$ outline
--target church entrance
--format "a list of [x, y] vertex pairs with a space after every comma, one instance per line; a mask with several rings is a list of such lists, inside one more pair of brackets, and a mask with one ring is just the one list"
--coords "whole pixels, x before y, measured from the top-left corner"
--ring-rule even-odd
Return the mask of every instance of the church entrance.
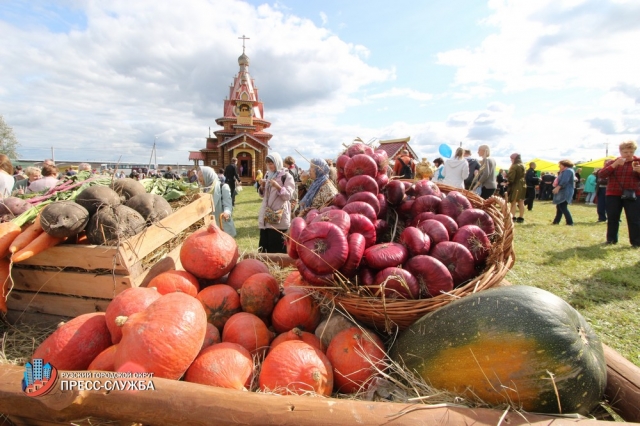
[[255, 166], [253, 156], [252, 154], [246, 151], [240, 151], [242, 152], [237, 152], [236, 157], [238, 160], [238, 173], [240, 176], [243, 184], [252, 184], [254, 177], [254, 170]]

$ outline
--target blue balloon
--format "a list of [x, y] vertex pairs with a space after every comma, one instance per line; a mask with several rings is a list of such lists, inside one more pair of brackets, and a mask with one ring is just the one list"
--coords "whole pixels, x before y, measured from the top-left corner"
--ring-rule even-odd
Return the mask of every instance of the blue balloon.
[[452, 154], [452, 149], [446, 144], [441, 144], [439, 147], [439, 152], [441, 156], [446, 158], [450, 158]]

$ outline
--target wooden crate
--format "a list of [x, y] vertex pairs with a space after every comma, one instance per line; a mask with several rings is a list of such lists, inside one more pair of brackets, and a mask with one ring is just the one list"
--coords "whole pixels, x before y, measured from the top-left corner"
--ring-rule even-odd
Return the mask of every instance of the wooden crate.
[[147, 228], [141, 233], [124, 241], [117, 247], [86, 245], [64, 245], [52, 248], [32, 258], [13, 266], [12, 275], [14, 287], [9, 295], [7, 303], [10, 311], [7, 316], [10, 321], [23, 318], [30, 313], [47, 314], [69, 317], [91, 312], [104, 311], [112, 298], [127, 288], [146, 285], [152, 278], [160, 273], [180, 266], [179, 260], [180, 244], [160, 260], [151, 266], [145, 264], [142, 260], [203, 218], [208, 222], [212, 208], [211, 196], [207, 194], [199, 194], [191, 203], [181, 208], [158, 223]]

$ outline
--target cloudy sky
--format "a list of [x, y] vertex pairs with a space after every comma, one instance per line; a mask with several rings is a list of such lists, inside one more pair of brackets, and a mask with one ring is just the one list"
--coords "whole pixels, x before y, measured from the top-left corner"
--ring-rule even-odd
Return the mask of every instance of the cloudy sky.
[[640, 3], [636, 0], [416, 0], [323, 1], [285, 0], [272, 2], [223, 0], [83, 1], [0, 1], [0, 113], [17, 134], [21, 158], [36, 159], [51, 157], [52, 146], [57, 160], [148, 161], [153, 143], [157, 141], [158, 161], [187, 163], [188, 151], [202, 149], [210, 127], [215, 131], [228, 88], [238, 70], [237, 58], [242, 52], [241, 34], [248, 37], [246, 51], [251, 61], [249, 69], [265, 105], [265, 118], [272, 123], [272, 150], [298, 157], [334, 157], [343, 145], [358, 137], [366, 141], [411, 136], [411, 145], [420, 156], [435, 158], [441, 143], [475, 149], [482, 143], [490, 145], [500, 164], [507, 165], [509, 153], [520, 152], [525, 160], [534, 158], [586, 160], [604, 157], [607, 142], [614, 155], [620, 141], [640, 138], [640, 24]]

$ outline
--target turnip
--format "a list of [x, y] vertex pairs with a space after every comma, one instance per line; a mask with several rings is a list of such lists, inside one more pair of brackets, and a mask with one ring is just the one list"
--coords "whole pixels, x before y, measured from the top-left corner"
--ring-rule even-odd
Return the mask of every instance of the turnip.
[[74, 201], [83, 207], [93, 216], [100, 207], [115, 207], [121, 204], [121, 200], [119, 195], [115, 191], [110, 188], [105, 186], [96, 185], [87, 188], [80, 192]]
[[142, 231], [146, 226], [145, 220], [139, 213], [132, 209], [123, 205], [114, 206], [106, 206], [98, 210], [98, 212], [92, 216], [86, 229], [88, 241], [92, 244], [103, 245], [116, 245], [121, 241]]
[[75, 235], [84, 230], [89, 221], [89, 212], [82, 206], [72, 201], [59, 201], [48, 205], [41, 211], [40, 218], [41, 225], [45, 232], [52, 236], [60, 238], [70, 237]]
[[161, 220], [172, 214], [172, 209], [169, 203], [162, 196], [154, 194], [145, 193], [143, 194], [135, 195], [128, 200], [125, 205], [137, 211], [147, 222], [148, 225]]

